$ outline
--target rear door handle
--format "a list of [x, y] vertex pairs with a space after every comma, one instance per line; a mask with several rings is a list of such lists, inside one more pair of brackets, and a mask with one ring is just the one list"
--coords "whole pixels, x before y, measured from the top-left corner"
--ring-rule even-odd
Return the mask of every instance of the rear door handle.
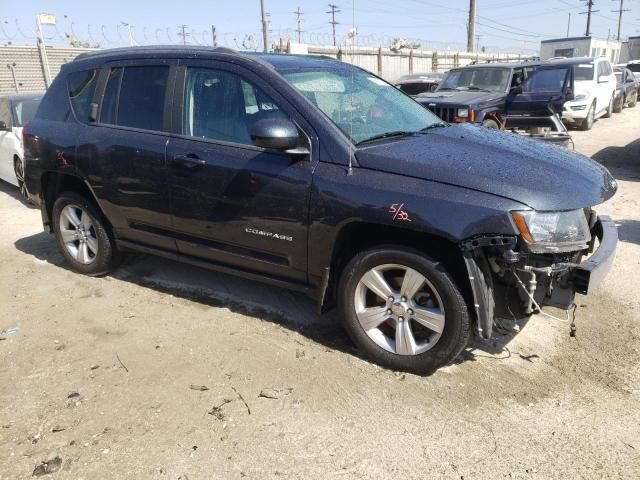
[[187, 155], [178, 155], [174, 156], [171, 162], [171, 166], [174, 167], [186, 169], [195, 169], [200, 168], [206, 165], [206, 160], [200, 158], [194, 154], [189, 154]]

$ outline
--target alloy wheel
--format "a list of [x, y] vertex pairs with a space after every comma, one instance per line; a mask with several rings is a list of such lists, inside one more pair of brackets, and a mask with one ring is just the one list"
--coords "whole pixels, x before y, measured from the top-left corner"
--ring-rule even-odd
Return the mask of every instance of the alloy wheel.
[[414, 269], [401, 265], [387, 264], [375, 267], [362, 276], [356, 288], [354, 303], [358, 321], [369, 337], [380, 347], [392, 353], [400, 355], [419, 355], [431, 349], [441, 337], [445, 324], [445, 313], [442, 300], [432, 283], [423, 275]]
[[84, 265], [88, 265], [94, 262], [98, 254], [98, 240], [92, 218], [88, 213], [78, 206], [70, 204], [64, 207], [60, 215], [60, 234], [65, 247], [67, 251], [75, 260]]

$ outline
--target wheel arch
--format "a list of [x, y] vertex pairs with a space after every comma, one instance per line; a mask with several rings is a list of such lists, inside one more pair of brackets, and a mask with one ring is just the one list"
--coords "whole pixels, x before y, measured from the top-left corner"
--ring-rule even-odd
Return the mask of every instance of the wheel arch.
[[399, 227], [366, 222], [354, 221], [343, 226], [338, 233], [335, 240], [330, 263], [319, 303], [320, 310], [325, 310], [335, 305], [337, 290], [337, 285], [342, 272], [350, 260], [357, 254], [365, 250], [377, 247], [391, 247], [395, 246], [412, 249], [429, 256], [435, 260], [441, 262], [446, 270], [452, 275], [465, 300], [469, 306], [473, 305], [473, 296], [462, 252], [458, 245], [449, 239], [437, 235]]
[[45, 172], [41, 177], [41, 189], [43, 201], [42, 206], [43, 223], [48, 229], [51, 234], [53, 232], [52, 217], [53, 206], [60, 193], [68, 191], [77, 193], [86, 197], [95, 204], [102, 216], [102, 218], [111, 232], [112, 228], [95, 194], [85, 180], [75, 175], [66, 173], [54, 172]]

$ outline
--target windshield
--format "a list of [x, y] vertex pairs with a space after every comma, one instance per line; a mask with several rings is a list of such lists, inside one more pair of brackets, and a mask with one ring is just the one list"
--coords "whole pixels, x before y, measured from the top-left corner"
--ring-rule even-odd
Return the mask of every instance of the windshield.
[[28, 99], [15, 101], [14, 104], [16, 122], [15, 127], [21, 127], [30, 121], [34, 116], [41, 99], [39, 98], [34, 98], [32, 99]]
[[401, 133], [411, 134], [442, 124], [441, 120], [426, 109], [393, 86], [366, 72], [356, 68], [347, 67], [336, 69], [285, 70], [281, 72], [288, 81], [315, 105], [356, 144], [379, 137], [390, 136], [397, 136]]
[[506, 92], [508, 86], [510, 82], [511, 70], [506, 68], [490, 68], [485, 67], [481, 68], [466, 68], [449, 72], [438, 89], [438, 91], [447, 90], [482, 90], [494, 92]]
[[588, 81], [593, 80], [594, 76], [594, 69], [593, 65], [586, 64], [584, 65], [578, 65], [574, 67], [574, 81]]

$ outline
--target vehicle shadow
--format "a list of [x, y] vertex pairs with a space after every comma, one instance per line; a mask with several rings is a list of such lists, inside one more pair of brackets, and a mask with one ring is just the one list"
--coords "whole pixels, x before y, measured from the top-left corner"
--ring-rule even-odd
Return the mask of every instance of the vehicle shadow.
[[636, 220], [620, 220], [616, 222], [618, 229], [618, 233], [620, 241], [630, 243], [634, 243], [640, 245], [640, 221]]
[[[304, 295], [252, 281], [204, 269], [157, 257], [133, 253], [126, 255], [123, 263], [110, 277], [211, 307], [223, 307], [231, 311], [280, 325], [328, 348], [360, 357], [358, 352], [343, 329], [334, 310], [321, 315], [317, 311], [317, 303]], [[15, 241], [15, 247], [20, 251], [59, 268], [70, 270], [51, 235], [43, 232]], [[520, 328], [527, 322], [526, 318], [513, 321], [505, 321], [510, 325], [498, 329], [490, 341], [474, 339], [453, 363], [460, 363], [476, 359], [479, 350], [488, 355], [501, 355], [505, 350], [505, 346], [517, 333], [512, 327], [517, 323]]]
[[592, 158], [596, 160], [608, 168], [616, 179], [630, 181], [640, 181], [640, 138], [635, 140], [623, 147], [610, 146], [603, 149], [594, 154]]
[[20, 202], [26, 207], [32, 209], [37, 209], [38, 207], [33, 204], [26, 201], [22, 196], [19, 189], [13, 185], [0, 179], [0, 192], [5, 193], [9, 196], [16, 200]]

